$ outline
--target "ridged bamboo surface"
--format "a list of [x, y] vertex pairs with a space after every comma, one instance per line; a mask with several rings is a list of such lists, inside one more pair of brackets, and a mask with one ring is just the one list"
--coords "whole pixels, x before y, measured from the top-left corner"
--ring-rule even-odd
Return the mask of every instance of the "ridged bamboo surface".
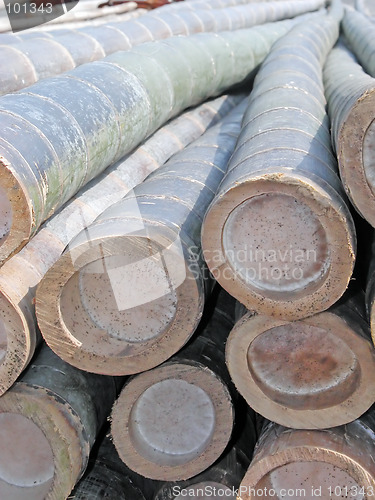
[[365, 16], [359, 12], [351, 9], [346, 9], [341, 25], [343, 33], [349, 44], [350, 49], [352, 50], [364, 68], [371, 76], [375, 77], [375, 40], [373, 35], [374, 31], [374, 24]]

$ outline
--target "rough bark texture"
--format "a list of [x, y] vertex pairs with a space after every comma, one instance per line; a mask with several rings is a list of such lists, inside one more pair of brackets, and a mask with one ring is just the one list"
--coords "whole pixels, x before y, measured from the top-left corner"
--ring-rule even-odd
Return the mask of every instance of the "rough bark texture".
[[228, 369], [237, 388], [253, 409], [268, 419], [288, 427], [306, 429], [327, 428], [346, 424], [363, 414], [375, 402], [375, 354], [370, 338], [370, 334], [364, 311], [364, 298], [362, 294], [353, 298], [349, 295], [329, 310], [313, 316], [307, 319], [289, 323], [248, 312], [239, 320], [229, 336], [226, 349], [226, 357]]
[[[312, 431], [287, 429], [274, 423], [267, 425], [256, 447], [253, 460], [241, 484], [238, 499], [247, 500], [257, 497], [253, 490], [268, 491], [267, 496], [281, 499], [285, 496], [282, 490], [300, 491], [297, 497], [302, 498], [306, 497], [337, 498], [344, 497], [371, 498], [375, 485], [374, 442], [375, 438], [373, 413], [346, 425], [327, 430], [316, 430]], [[270, 494], [270, 488], [275, 494]]]
[[303, 318], [326, 309], [338, 300], [347, 287], [354, 265], [356, 241], [355, 230], [341, 183], [337, 173], [337, 165], [332, 150], [322, 82], [322, 66], [328, 53], [338, 36], [338, 13], [299, 24], [274, 45], [257, 75], [236, 148], [220, 188], [205, 217], [202, 235], [204, 256], [212, 272], [221, 285], [249, 309], [290, 320]]
[[234, 418], [230, 393], [237, 397], [225, 366], [224, 347], [226, 338], [233, 325], [234, 299], [221, 292], [217, 305], [210, 317], [204, 316], [203, 323], [190, 343], [167, 362], [156, 368], [131, 378], [124, 388], [114, 406], [112, 413], [112, 434], [114, 443], [121, 459], [133, 470], [144, 476], [157, 480], [174, 481], [187, 479], [197, 475], [209, 467], [220, 457], [227, 445], [231, 436]]
[[274, 41], [290, 29], [295, 21], [284, 21], [246, 30], [216, 34], [200, 34], [189, 37], [176, 37], [163, 41], [143, 44], [127, 52], [118, 52], [101, 60], [82, 66], [62, 75], [39, 82], [25, 91], [0, 97], [0, 122], [4, 130], [0, 142], [0, 195], [2, 213], [0, 259], [3, 259], [16, 250], [32, 236], [41, 224], [88, 182], [110, 165], [128, 153], [167, 121], [185, 109], [221, 93], [233, 85], [244, 81], [265, 57]]
[[116, 164], [92, 182], [43, 226], [37, 234], [22, 250], [3, 265], [0, 270], [0, 306], [1, 316], [0, 341], [1, 353], [0, 376], [0, 394], [4, 393], [13, 383], [27, 365], [33, 354], [39, 335], [35, 328], [35, 314], [34, 307], [36, 287], [50, 267], [58, 260], [66, 246], [88, 225], [92, 223], [98, 215], [123, 197], [149, 174], [163, 164], [174, 154], [199, 137], [204, 131], [222, 118], [238, 103], [242, 96], [222, 96], [184, 114], [170, 122], [145, 142], [132, 154]]
[[318, 9], [324, 5], [324, 0], [293, 0], [237, 6], [218, 10], [213, 15], [208, 9], [200, 10], [176, 10], [172, 12], [150, 13], [139, 18], [121, 23], [110, 23], [104, 26], [83, 27], [78, 30], [65, 30], [61, 33], [52, 32], [50, 37], [27, 39], [22, 43], [0, 46], [0, 94], [12, 92], [29, 86], [41, 79], [54, 76], [85, 63], [97, 60], [121, 50], [128, 50], [139, 44], [178, 35], [189, 35], [200, 32], [234, 30], [296, 16], [300, 14]]
[[[16, 384], [0, 400], [0, 417], [3, 435], [12, 441], [13, 454], [10, 458], [7, 446], [2, 447], [0, 457], [2, 472], [0, 485], [1, 497], [38, 500], [42, 498], [57, 500], [67, 497], [87, 466], [89, 454], [99, 431], [110, 411], [123, 380], [85, 373], [65, 363], [44, 345], [36, 357]], [[40, 434], [44, 437], [38, 442], [34, 438]], [[18, 472], [18, 467], [22, 467], [22, 472]]]
[[375, 161], [375, 124], [373, 124], [375, 116], [375, 79], [368, 75], [357, 62], [354, 56], [342, 42], [329, 53], [324, 69], [324, 77], [325, 91], [328, 102], [328, 109], [332, 127], [332, 142], [337, 154], [340, 173], [346, 192], [356, 209], [371, 225], [375, 227], [375, 177], [374, 173]]
[[201, 317], [206, 296], [212, 285], [201, 252], [200, 232], [204, 214], [220, 183], [237, 140], [241, 120], [246, 103], [243, 102], [218, 124], [150, 176], [123, 199], [101, 214], [96, 221], [74, 239], [67, 250], [46, 275], [40, 284], [37, 293], [37, 315], [42, 334], [52, 349], [68, 362], [82, 369], [105, 374], [132, 374], [154, 367], [169, 358], [183, 346], [192, 335]]

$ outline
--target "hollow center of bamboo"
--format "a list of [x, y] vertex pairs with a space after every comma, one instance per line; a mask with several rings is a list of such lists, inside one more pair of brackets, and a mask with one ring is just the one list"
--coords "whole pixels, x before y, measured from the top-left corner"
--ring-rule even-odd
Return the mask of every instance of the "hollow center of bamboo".
[[[258, 483], [255, 488], [255, 495], [250, 498], [261, 498], [263, 493], [263, 498], [268, 497], [277, 498], [281, 500], [292, 499], [296, 499], [316, 500], [316, 498], [329, 499], [349, 498], [359, 500], [365, 497], [360, 492], [360, 488], [358, 484], [347, 472], [336, 466], [330, 463], [315, 461], [301, 461], [299, 462], [292, 462], [274, 469], [264, 476]], [[267, 495], [264, 495], [264, 488], [267, 488]]]
[[0, 366], [3, 361], [5, 357], [7, 351], [8, 341], [8, 337], [6, 328], [4, 323], [0, 318]]
[[363, 149], [362, 153], [363, 165], [366, 178], [369, 186], [373, 194], [375, 195], [375, 120], [372, 121], [365, 134], [363, 141]]
[[211, 399], [205, 391], [199, 387], [183, 380], [173, 379], [168, 379], [159, 382], [146, 389], [138, 399], [132, 410], [129, 425], [129, 429], [133, 443], [140, 454], [150, 461], [165, 465], [173, 466], [187, 463], [200, 455], [211, 441], [215, 426], [215, 410]]
[[287, 407], [295, 409], [318, 409], [330, 407], [341, 403], [350, 397], [356, 389], [360, 378], [360, 368], [354, 352], [350, 348], [342, 339], [331, 331], [301, 322], [295, 322], [272, 328], [257, 336], [249, 346], [247, 357], [249, 370], [258, 386], [270, 399]]
[[64, 287], [60, 298], [61, 313], [65, 324], [73, 336], [80, 342], [86, 351], [111, 356], [124, 352], [124, 342], [140, 345], [163, 334], [173, 320], [176, 313], [177, 296], [175, 288], [168, 282], [168, 275], [157, 255], [135, 261], [127, 255], [111, 255], [90, 263], [73, 275]]
[[2, 413], [0, 417], [0, 498], [38, 500], [45, 498], [52, 485], [54, 474], [54, 461], [51, 447], [46, 437], [37, 425], [29, 419], [20, 414]]
[[174, 500], [182, 500], [188, 498], [193, 498], [197, 500], [215, 500], [232, 499], [236, 499], [236, 496], [232, 490], [223, 484], [211, 481], [206, 481], [198, 483], [192, 485], [187, 488], [181, 490], [181, 491], [178, 495], [174, 497]]
[[4, 239], [7, 237], [11, 229], [13, 216], [12, 209], [9, 199], [9, 196], [3, 188], [0, 188], [0, 245]]
[[223, 234], [223, 245], [227, 259], [237, 276], [249, 286], [269, 295], [283, 300], [298, 293], [305, 294], [309, 285], [316, 286], [317, 281], [321, 281], [329, 268], [330, 262], [329, 250], [325, 230], [312, 210], [305, 204], [292, 196], [277, 192], [259, 195], [245, 201], [232, 211], [225, 224]]

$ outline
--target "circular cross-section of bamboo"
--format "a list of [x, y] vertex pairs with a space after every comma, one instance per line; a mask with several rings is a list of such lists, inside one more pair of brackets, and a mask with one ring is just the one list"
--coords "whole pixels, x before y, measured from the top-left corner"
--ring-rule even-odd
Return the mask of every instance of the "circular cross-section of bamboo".
[[317, 182], [313, 175], [302, 172], [289, 173], [287, 168], [280, 168], [277, 172], [255, 173], [243, 181], [235, 184], [222, 195], [217, 197], [207, 213], [203, 226], [202, 241], [205, 258], [214, 276], [224, 288], [248, 308], [270, 315], [291, 320], [309, 316], [328, 307], [336, 302], [346, 288], [352, 272], [354, 263], [354, 245], [351, 228], [349, 224], [350, 214], [337, 192], [321, 179]]
[[229, 440], [233, 424], [232, 405], [228, 390], [214, 373], [199, 363], [190, 363], [167, 363], [160, 367], [136, 376], [126, 385], [114, 406], [112, 414], [112, 436], [120, 457], [132, 470], [152, 479], [169, 481], [187, 479], [200, 473], [212, 464], [223, 452]]
[[375, 402], [375, 355], [370, 340], [362, 336], [361, 332], [339, 315], [329, 311], [295, 322], [287, 322], [273, 318], [248, 313], [236, 324], [229, 337], [226, 349], [226, 357], [228, 369], [237, 388], [254, 410], [269, 419], [287, 427], [304, 429], [327, 428], [349, 423], [361, 415]]
[[88, 442], [84, 437], [84, 430], [80, 419], [68, 403], [51, 391], [44, 388], [23, 383], [17, 383], [11, 390], [1, 397], [0, 404], [0, 497], [30, 500], [38, 500], [45, 498], [56, 500], [67, 497], [86, 466], [90, 449]]

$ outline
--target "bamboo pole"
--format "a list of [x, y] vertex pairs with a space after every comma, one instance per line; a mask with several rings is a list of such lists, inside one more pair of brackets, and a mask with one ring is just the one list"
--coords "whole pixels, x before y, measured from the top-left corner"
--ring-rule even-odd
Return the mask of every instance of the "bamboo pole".
[[90, 184], [59, 212], [44, 225], [37, 234], [22, 250], [3, 265], [0, 270], [0, 316], [1, 320], [0, 335], [1, 354], [0, 373], [0, 395], [4, 393], [14, 382], [29, 362], [34, 352], [39, 336], [35, 328], [35, 314], [34, 307], [36, 287], [47, 271], [61, 256], [64, 249], [79, 232], [93, 222], [98, 215], [113, 203], [119, 200], [150, 173], [199, 136], [233, 108], [241, 96], [223, 96], [206, 103], [180, 116], [166, 125], [145, 142], [131, 155], [116, 164]]
[[95, 222], [73, 240], [62, 256], [44, 277], [38, 288], [36, 298], [36, 310], [39, 326], [46, 341], [57, 354], [68, 362], [82, 369], [99, 373], [123, 375], [137, 373], [156, 366], [169, 358], [183, 346], [194, 332], [201, 317], [205, 300], [212, 283], [201, 255], [200, 233], [203, 216], [223, 177], [238, 136], [245, 100], [222, 121], [177, 155], [120, 201], [101, 214]]
[[375, 42], [373, 34], [374, 26], [372, 22], [365, 16], [359, 12], [352, 9], [346, 9], [345, 14], [342, 20], [342, 29], [346, 39], [349, 43], [349, 47], [354, 53], [363, 67], [371, 76], [375, 77]]
[[111, 407], [121, 385], [121, 380], [82, 372], [65, 363], [44, 345], [28, 369], [11, 389], [0, 398], [0, 432], [2, 445], [0, 451], [0, 498], [16, 498], [22, 500], [38, 500], [42, 499], [60, 500], [67, 497], [86, 468], [90, 450], [101, 427], [110, 411]]
[[290, 29], [295, 21], [285, 21], [246, 30], [219, 34], [200, 34], [189, 37], [178, 37], [142, 45], [127, 52], [118, 52], [102, 60], [76, 68], [72, 72], [39, 82], [26, 91], [0, 98], [0, 122], [4, 128], [0, 141], [0, 196], [2, 212], [0, 259], [4, 259], [23, 245], [34, 234], [41, 224], [88, 182], [110, 165], [129, 152], [168, 120], [186, 108], [197, 104], [214, 95], [218, 95], [233, 85], [244, 82], [266, 55], [274, 41]]
[[226, 349], [226, 360], [229, 372], [238, 390], [254, 410], [268, 419], [284, 426], [303, 429], [324, 429], [345, 424], [361, 416], [375, 401], [375, 354], [370, 338], [370, 334], [363, 306], [365, 300], [362, 296], [353, 297], [349, 296], [329, 310], [297, 322], [288, 322], [248, 312], [237, 322], [228, 339]]
[[121, 50], [127, 50], [142, 43], [166, 38], [176, 35], [190, 35], [196, 32], [233, 30], [250, 27], [255, 25], [296, 16], [319, 8], [324, 5], [324, 0], [293, 0], [235, 6], [231, 8], [215, 10], [214, 15], [207, 9], [190, 11], [186, 10], [166, 13], [158, 15], [151, 13], [130, 21], [99, 26], [85, 27], [75, 30], [65, 31], [61, 34], [52, 31], [52, 39], [39, 38], [11, 45], [0, 46], [0, 94], [10, 93], [29, 86], [41, 79], [60, 74], [84, 63], [100, 59]]
[[321, 72], [325, 58], [338, 36], [338, 20], [330, 14], [298, 25], [276, 43], [257, 74], [236, 148], [221, 186], [205, 217], [202, 234], [204, 256], [212, 273], [221, 285], [249, 309], [287, 320], [300, 319], [324, 310], [338, 300], [347, 287], [354, 266], [356, 241], [354, 225], [338, 175], [336, 161], [331, 149], [328, 119], [326, 115]]
[[356, 209], [371, 225], [375, 227], [375, 183], [373, 154], [375, 143], [374, 121], [375, 117], [375, 79], [368, 75], [357, 62], [355, 58], [342, 42], [329, 53], [324, 69], [324, 80], [325, 90], [332, 127], [332, 142], [337, 154], [341, 178], [347, 194]]
[[372, 497], [375, 486], [374, 446], [375, 438], [373, 413], [346, 425], [327, 430], [296, 430], [288, 429], [273, 423], [266, 427], [256, 446], [253, 460], [240, 486], [237, 500], [247, 500], [264, 497], [278, 499], [289, 498], [305, 498], [312, 499], [318, 497], [326, 499], [346, 498], [367, 499]]
[[236, 396], [228, 373], [225, 366], [224, 346], [227, 337], [233, 325], [234, 300], [222, 292], [211, 318], [204, 317], [203, 327], [199, 328], [194, 339], [168, 361], [160, 366], [131, 378], [123, 389], [113, 408], [111, 416], [111, 431], [114, 443], [120, 457], [129, 468], [146, 477], [157, 480], [170, 481], [184, 480], [197, 475], [213, 464], [223, 453], [231, 437], [234, 420], [232, 401]]

